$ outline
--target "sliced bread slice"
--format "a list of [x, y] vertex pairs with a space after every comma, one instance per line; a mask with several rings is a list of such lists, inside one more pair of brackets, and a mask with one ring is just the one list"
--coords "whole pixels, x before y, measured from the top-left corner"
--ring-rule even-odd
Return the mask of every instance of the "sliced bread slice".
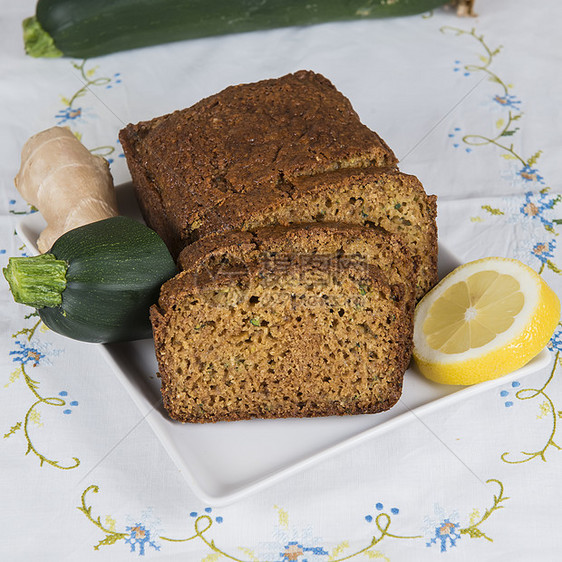
[[345, 259], [367, 263], [376, 268], [381, 276], [387, 278], [389, 283], [404, 284], [407, 290], [415, 290], [419, 264], [419, 256], [413, 256], [397, 235], [391, 234], [379, 227], [366, 227], [346, 223], [315, 222], [258, 228], [255, 232], [242, 231], [231, 231], [221, 234], [207, 236], [186, 247], [179, 256], [178, 263], [180, 269], [201, 275], [207, 275], [212, 272], [219, 272], [226, 267], [240, 269], [249, 267], [255, 262], [265, 262], [266, 267], [296, 262], [300, 256], [310, 264], [311, 256], [318, 265], [335, 264], [343, 264]]
[[412, 297], [403, 285], [389, 284], [372, 265], [347, 260], [319, 265], [300, 256], [298, 261], [264, 268], [264, 262], [254, 267], [222, 268], [219, 273], [203, 276], [184, 271], [164, 285], [159, 302], [151, 311], [164, 405], [172, 418], [184, 422], [207, 422], [240, 420], [254, 418], [308, 417], [381, 412], [388, 409], [400, 398], [403, 375], [410, 360], [412, 340]]

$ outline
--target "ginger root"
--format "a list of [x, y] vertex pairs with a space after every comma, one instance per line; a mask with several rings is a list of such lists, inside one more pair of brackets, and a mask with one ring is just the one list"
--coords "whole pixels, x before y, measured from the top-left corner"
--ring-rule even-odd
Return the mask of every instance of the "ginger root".
[[456, 7], [456, 11], [458, 16], [463, 17], [471, 16], [475, 18], [476, 14], [474, 11], [474, 6], [475, 0], [453, 0], [452, 5]]
[[69, 129], [60, 127], [52, 127], [33, 136], [22, 147], [21, 166], [15, 180], [16, 187], [26, 201], [37, 208], [47, 223], [37, 242], [38, 249], [42, 253], [48, 251], [56, 240], [66, 232], [80, 226], [114, 216], [118, 214], [116, 196], [108, 163], [104, 158], [91, 154]]

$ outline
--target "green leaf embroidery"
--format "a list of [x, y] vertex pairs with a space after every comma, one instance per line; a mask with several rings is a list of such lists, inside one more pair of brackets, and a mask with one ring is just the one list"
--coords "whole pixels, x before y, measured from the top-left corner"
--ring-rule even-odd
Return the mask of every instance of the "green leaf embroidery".
[[288, 528], [289, 524], [289, 516], [286, 510], [274, 504], [274, 508], [278, 511], [278, 517], [279, 525], [284, 528]]
[[468, 527], [460, 529], [460, 534], [467, 534], [472, 538], [483, 538], [491, 542], [494, 540], [489, 537], [479, 528], [481, 524], [489, 518], [494, 511], [501, 509], [504, 507], [501, 503], [510, 498], [503, 495], [504, 491], [503, 485], [498, 479], [490, 479], [485, 482], [488, 483], [496, 483], [500, 489], [499, 495], [493, 495], [493, 503], [490, 508], [485, 510], [484, 514], [478, 521], [474, 522], [471, 516], [471, 523]]
[[489, 205], [482, 205], [481, 208], [486, 211], [493, 215], [497, 216], [504, 215], [505, 213], [499, 209], [495, 208], [493, 208]]
[[342, 541], [341, 543], [335, 546], [332, 550], [330, 555], [328, 559], [328, 562], [332, 562], [338, 558], [340, 554], [342, 554], [348, 547], [349, 549], [349, 542], [347, 541]]
[[367, 556], [368, 558], [373, 559], [382, 559], [386, 561], [390, 562], [390, 559], [380, 551], [372, 551], [368, 550], [370, 551], [365, 551], [363, 554]]
[[260, 562], [259, 558], [258, 558], [253, 550], [249, 548], [245, 547], [238, 547], [238, 550], [240, 550], [250, 562]]
[[515, 396], [520, 400], [524, 400], [533, 399], [540, 396], [548, 403], [548, 410], [552, 416], [552, 426], [550, 434], [543, 448], [534, 452], [522, 451], [519, 453], [524, 456], [518, 459], [512, 460], [508, 457], [512, 454], [506, 451], [501, 456], [501, 460], [508, 464], [522, 464], [533, 460], [539, 458], [546, 463], [546, 452], [551, 446], [559, 450], [562, 448], [554, 441], [557, 431], [559, 412], [557, 416], [557, 411], [552, 400], [546, 392], [547, 387], [553, 379], [557, 368], [560, 363], [560, 351], [557, 351], [552, 369], [550, 375], [541, 388], [527, 388], [519, 390]]
[[[40, 409], [46, 406], [62, 407], [67, 403], [59, 396], [42, 396], [40, 392], [40, 385], [39, 381], [32, 379], [27, 371], [25, 363], [22, 362], [17, 372], [11, 374], [11, 378], [21, 378], [35, 399], [35, 400], [28, 409], [22, 421], [15, 424], [4, 437], [8, 437], [21, 429], [27, 444], [25, 455], [32, 453], [39, 459], [39, 466], [47, 465], [62, 470], [71, 470], [80, 466], [80, 460], [76, 457], [71, 457], [72, 461], [65, 465], [56, 460], [50, 459], [38, 450], [33, 441], [30, 429], [32, 424], [41, 425], [41, 413]], [[24, 328], [11, 336], [16, 339], [23, 337], [29, 342], [41, 324], [41, 320], [37, 319], [31, 328]], [[33, 319], [39, 315], [33, 312], [25, 317], [26, 320]]]
[[532, 167], [537, 161], [543, 152], [542, 150], [539, 150], [532, 156], [527, 160], [527, 165], [530, 167]]
[[110, 534], [112, 535], [108, 535], [104, 538], [99, 541], [98, 544], [93, 547], [96, 552], [102, 546], [106, 546], [114, 544], [118, 541], [121, 540], [127, 536], [128, 535], [122, 536], [117, 535], [119, 534]]
[[11, 427], [9, 431], [5, 434], [4, 434], [3, 438], [8, 438], [15, 433], [20, 429], [21, 429], [22, 425], [21, 421], [18, 421], [16, 424]]
[[100, 488], [96, 485], [92, 485], [85, 489], [81, 496], [81, 505], [77, 507], [78, 510], [85, 514], [88, 519], [92, 523], [107, 535], [94, 546], [94, 550], [99, 550], [100, 547], [114, 544], [118, 541], [124, 539], [129, 536], [129, 534], [115, 531], [112, 529], [106, 528], [101, 522], [101, 517], [94, 518], [92, 515], [92, 506], [86, 504], [86, 496], [89, 492], [98, 493]]
[[549, 269], [555, 273], [560, 274], [562, 273], [562, 269], [561, 271], [551, 260], [547, 260], [546, 263], [546, 264], [548, 268]]

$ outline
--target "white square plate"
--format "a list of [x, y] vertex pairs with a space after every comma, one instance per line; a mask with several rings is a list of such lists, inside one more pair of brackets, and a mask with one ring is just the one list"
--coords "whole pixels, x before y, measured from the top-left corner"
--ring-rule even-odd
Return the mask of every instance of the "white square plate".
[[[207, 424], [181, 424], [170, 419], [163, 407], [160, 394], [160, 381], [155, 375], [157, 368], [152, 339], [139, 341], [99, 346], [120, 380], [194, 492], [209, 505], [218, 506], [233, 502], [318, 462], [327, 457], [410, 421], [423, 414], [544, 368], [550, 362], [550, 354], [545, 350], [519, 370], [501, 378], [468, 387], [438, 385], [427, 380], [411, 366], [405, 374], [402, 397], [390, 411], [376, 414], [305, 419], [256, 420]], [[16, 230], [31, 251], [36, 252], [36, 241], [45, 224], [39, 213], [23, 217]], [[120, 186], [120, 209], [128, 215], [139, 217], [129, 186]], [[459, 264], [450, 253], [440, 245], [439, 263], [441, 277]]]

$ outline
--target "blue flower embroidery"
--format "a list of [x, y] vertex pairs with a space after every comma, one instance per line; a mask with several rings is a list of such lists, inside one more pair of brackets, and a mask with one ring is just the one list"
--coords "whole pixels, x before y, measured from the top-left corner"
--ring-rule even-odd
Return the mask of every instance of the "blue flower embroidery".
[[493, 100], [504, 107], [508, 107], [516, 109], [520, 109], [518, 107], [521, 103], [521, 101], [517, 99], [515, 95], [503, 95], [505, 96], [495, 95]]
[[459, 523], [455, 523], [446, 518], [435, 528], [435, 535], [426, 544], [427, 548], [439, 543], [441, 552], [445, 552], [448, 546], [451, 547], [456, 546], [456, 542], [462, 537], [458, 531]]
[[[290, 562], [299, 560], [300, 556], [304, 556], [308, 552], [314, 555], [326, 555], [330, 554], [321, 547], [306, 547], [296, 541], [291, 541], [284, 547], [285, 551], [280, 553], [283, 562]], [[299, 562], [307, 562], [306, 557]]]
[[520, 209], [521, 214], [533, 220], [539, 220], [548, 230], [552, 231], [554, 227], [554, 223], [545, 216], [545, 212], [553, 209], [554, 206], [560, 202], [560, 196], [550, 197], [547, 191], [542, 191], [537, 194], [530, 191], [525, 194], [525, 200]]
[[36, 347], [34, 347], [27, 343], [23, 343], [22, 341], [16, 340], [15, 342], [19, 349], [9, 352], [9, 355], [12, 356], [12, 361], [24, 365], [31, 363], [34, 368], [40, 363], [41, 359], [45, 358], [45, 354]]
[[551, 241], [544, 243], [545, 242], [538, 243], [533, 246], [532, 252], [534, 257], [538, 259], [541, 263], [545, 264], [548, 262], [549, 258], [553, 258], [553, 252], [556, 246], [556, 240], [552, 239]]
[[61, 125], [69, 121], [72, 121], [78, 119], [82, 116], [82, 108], [76, 108], [69, 106], [63, 109], [59, 110], [59, 112], [55, 115], [55, 119], [58, 119], [57, 125]]
[[538, 170], [526, 164], [522, 169], [517, 172], [518, 175], [527, 182], [544, 183], [543, 178], [538, 172]]
[[131, 548], [131, 552], [136, 552], [136, 547], [138, 544], [138, 554], [141, 556], [145, 555], [145, 550], [146, 544], [156, 550], [160, 550], [160, 546], [151, 540], [151, 535], [150, 530], [140, 523], [133, 526], [127, 527], [126, 529], [130, 534], [124, 541], [129, 544]]

